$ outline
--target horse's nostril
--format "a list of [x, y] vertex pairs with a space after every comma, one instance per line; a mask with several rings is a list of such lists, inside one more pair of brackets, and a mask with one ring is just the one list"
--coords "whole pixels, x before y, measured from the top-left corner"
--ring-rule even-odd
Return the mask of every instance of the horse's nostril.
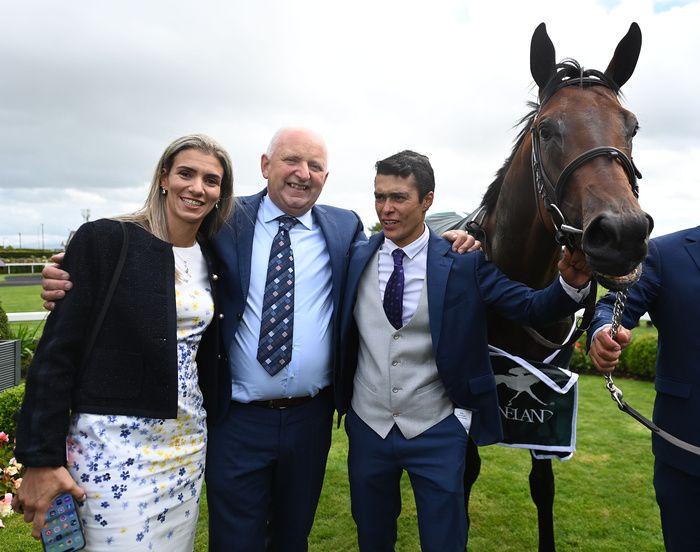
[[609, 216], [601, 215], [591, 222], [585, 232], [584, 236], [587, 246], [594, 248], [599, 248], [604, 247], [609, 243], [618, 241], [618, 232], [616, 226]]
[[646, 254], [648, 237], [653, 221], [645, 212], [638, 212], [618, 213], [606, 212], [599, 215], [591, 221], [585, 230], [582, 240], [582, 245], [590, 265], [597, 272], [610, 275], [619, 276], [627, 274], [643, 260]]
[[645, 243], [653, 226], [653, 219], [647, 214], [643, 212], [637, 213], [621, 214], [607, 213], [597, 216], [587, 227], [584, 234], [584, 239], [588, 247], [596, 248], [601, 247], [615, 247], [635, 245]]

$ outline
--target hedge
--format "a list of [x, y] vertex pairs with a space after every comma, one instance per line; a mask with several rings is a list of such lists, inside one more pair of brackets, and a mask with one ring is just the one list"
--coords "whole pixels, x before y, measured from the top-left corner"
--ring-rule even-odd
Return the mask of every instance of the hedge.
[[41, 262], [48, 259], [50, 257], [55, 253], [62, 250], [58, 249], [41, 249], [21, 248], [23, 249], [15, 248], [0, 248], [0, 258], [8, 262], [16, 262], [19, 260], [30, 260], [33, 262]]
[[20, 385], [4, 390], [0, 392], [0, 431], [5, 432], [10, 439], [10, 443], [14, 439], [16, 431], [16, 423], [14, 417], [21, 405], [23, 400], [25, 388], [25, 384], [21, 383]]
[[586, 337], [585, 334], [574, 344], [574, 350], [570, 362], [569, 367], [571, 370], [580, 374], [596, 374], [598, 373], [593, 366], [592, 362], [586, 352]]
[[[614, 373], [616, 375], [646, 380], [653, 380], [655, 376], [655, 369], [657, 345], [657, 335], [636, 335], [629, 346], [624, 349], [621, 355], [619, 364]], [[578, 373], [593, 374], [598, 374], [590, 358], [586, 353], [586, 337], [582, 336], [576, 343], [570, 364], [570, 369]]]
[[635, 337], [627, 348], [622, 352], [618, 369], [621, 373], [636, 377], [643, 379], [653, 380], [655, 376], [655, 369], [657, 349], [657, 337], [654, 335], [641, 335]]
[[11, 333], [8, 318], [0, 302], [0, 340], [4, 340], [11, 339]]

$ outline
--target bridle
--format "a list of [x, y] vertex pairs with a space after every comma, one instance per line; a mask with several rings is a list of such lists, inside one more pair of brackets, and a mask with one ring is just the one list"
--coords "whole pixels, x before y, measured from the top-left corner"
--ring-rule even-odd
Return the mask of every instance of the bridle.
[[576, 170], [596, 157], [605, 156], [620, 163], [625, 171], [634, 196], [638, 199], [638, 187], [637, 180], [643, 177], [630, 157], [620, 150], [612, 146], [601, 146], [590, 149], [580, 154], [565, 167], [554, 185], [547, 174], [542, 162], [540, 138], [536, 123], [540, 113], [545, 104], [559, 90], [565, 87], [574, 85], [585, 86], [604, 86], [609, 87], [603, 80], [589, 76], [583, 76], [562, 80], [554, 89], [541, 103], [531, 125], [532, 143], [532, 162], [533, 182], [536, 190], [551, 218], [555, 231], [555, 237], [558, 244], [567, 246], [571, 251], [575, 248], [574, 237], [584, 234], [582, 229], [568, 224], [559, 205], [562, 203], [570, 177]]
[[[543, 106], [561, 88], [572, 85], [607, 85], [604, 81], [583, 74], [579, 77], [571, 78], [560, 82], [542, 102], [531, 126], [532, 140], [532, 169], [535, 188], [551, 217], [555, 230], [556, 241], [560, 244], [574, 250], [574, 236], [583, 234], [583, 230], [567, 224], [559, 205], [564, 197], [569, 178], [575, 170], [596, 157], [605, 156], [620, 163], [625, 171], [634, 195], [638, 199], [638, 187], [637, 180], [643, 177], [630, 157], [614, 146], [602, 146], [593, 148], [584, 152], [578, 156], [565, 167], [554, 185], [544, 170], [541, 158], [540, 138], [537, 129], [536, 122]], [[657, 435], [673, 445], [693, 454], [700, 456], [700, 447], [682, 440], [667, 432], [658, 426], [624, 401], [622, 392], [615, 384], [611, 374], [605, 374], [606, 387], [619, 409], [628, 414]], [[627, 290], [617, 292], [613, 310], [612, 324], [610, 330], [611, 338], [615, 339], [622, 317], [627, 296]], [[551, 348], [557, 344], [549, 342], [533, 329], [525, 327], [526, 332], [539, 343]], [[576, 340], [588, 326], [589, 320], [582, 320], [569, 340], [561, 346], [565, 346]], [[592, 311], [588, 304], [583, 318]], [[595, 304], [595, 290], [589, 295]]]
[[[533, 182], [537, 196], [541, 197], [542, 203], [549, 214], [555, 231], [556, 242], [572, 251], [576, 248], [575, 237], [583, 235], [583, 230], [568, 223], [560, 206], [565, 196], [571, 175], [579, 168], [593, 159], [603, 156], [620, 163], [625, 171], [634, 196], [638, 198], [639, 192], [637, 180], [643, 177], [630, 157], [618, 148], [611, 146], [600, 146], [584, 151], [565, 166], [554, 184], [544, 168], [542, 161], [540, 138], [537, 125], [538, 118], [545, 104], [553, 97], [555, 93], [565, 87], [575, 85], [582, 86], [604, 86], [611, 88], [603, 79], [590, 75], [601, 75], [596, 71], [582, 72], [580, 76], [564, 79], [545, 94], [532, 121], [531, 127], [532, 143], [532, 162]], [[564, 343], [559, 344], [549, 341], [533, 328], [525, 326], [524, 330], [535, 341], [546, 348], [555, 349], [567, 346], [575, 342], [589, 326], [594, 313], [596, 297], [595, 281], [587, 299], [583, 316], [575, 330]], [[539, 202], [537, 210], [544, 224]]]

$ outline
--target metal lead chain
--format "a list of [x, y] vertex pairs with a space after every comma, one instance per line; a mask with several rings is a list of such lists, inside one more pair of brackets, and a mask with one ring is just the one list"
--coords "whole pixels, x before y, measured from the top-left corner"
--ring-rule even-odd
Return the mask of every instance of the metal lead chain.
[[614, 339], [616, 338], [618, 329], [620, 325], [627, 297], [627, 290], [617, 291], [615, 302], [613, 308], [613, 314], [610, 331], [610, 336]]
[[[620, 325], [627, 297], [627, 290], [617, 291], [613, 311], [612, 324], [610, 330], [610, 335], [613, 340], [616, 338], [618, 329]], [[623, 397], [622, 391], [614, 384], [612, 375], [609, 373], [604, 375], [606, 382], [606, 387], [610, 393], [612, 398], [617, 404], [620, 409], [623, 409], [622, 397]]]

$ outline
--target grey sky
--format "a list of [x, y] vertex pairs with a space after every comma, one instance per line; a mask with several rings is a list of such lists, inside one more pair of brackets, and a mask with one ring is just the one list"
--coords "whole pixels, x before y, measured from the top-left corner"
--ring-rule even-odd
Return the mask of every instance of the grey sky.
[[655, 235], [699, 224], [700, 187], [694, 165], [700, 158], [700, 107], [694, 97], [700, 88], [698, 75], [700, 2], [569, 0], [491, 1], [357, 0], [349, 4], [323, 0], [273, 1], [101, 1], [87, 0], [3, 2], [0, 41], [0, 195], [0, 244], [17, 246], [20, 232], [23, 246], [39, 247], [42, 223], [46, 246], [56, 246], [82, 222], [81, 211], [89, 208], [93, 219], [136, 209], [142, 202], [151, 173], [165, 145], [178, 136], [199, 131], [215, 136], [229, 151], [234, 161], [236, 194], [252, 194], [264, 186], [258, 162], [276, 128], [291, 124], [310, 126], [326, 137], [330, 152], [330, 176], [320, 201], [357, 210], [367, 225], [374, 224], [372, 186], [373, 162], [406, 147], [429, 155], [437, 173], [435, 211], [473, 208], [509, 152], [516, 133], [513, 125], [527, 110], [525, 103], [534, 97], [529, 69], [529, 41], [536, 24], [545, 21], [560, 58], [573, 57], [586, 67], [605, 69], [615, 47], [633, 20], [640, 24], [644, 42], [636, 72], [624, 89], [625, 105], [637, 114], [642, 128], [635, 142], [634, 158], [642, 173], [641, 204], [656, 219]]

